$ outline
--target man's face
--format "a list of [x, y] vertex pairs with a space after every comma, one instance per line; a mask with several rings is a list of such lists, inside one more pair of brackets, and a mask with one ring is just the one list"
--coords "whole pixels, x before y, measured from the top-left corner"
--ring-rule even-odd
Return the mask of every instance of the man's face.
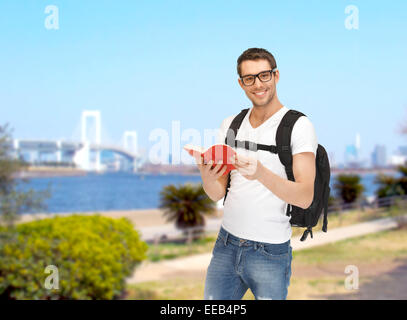
[[[276, 84], [278, 81], [279, 75], [278, 70], [272, 74], [272, 80], [265, 82], [260, 81], [258, 77], [255, 78], [254, 84], [249, 86], [245, 86], [240, 78], [238, 80], [240, 85], [245, 92], [247, 96], [252, 102], [254, 106], [264, 106], [269, 104], [272, 100], [275, 94], [276, 90]], [[270, 70], [272, 69], [269, 62], [263, 58], [259, 60], [246, 60], [241, 63], [241, 73], [242, 77], [248, 75], [254, 75], [264, 71]]]

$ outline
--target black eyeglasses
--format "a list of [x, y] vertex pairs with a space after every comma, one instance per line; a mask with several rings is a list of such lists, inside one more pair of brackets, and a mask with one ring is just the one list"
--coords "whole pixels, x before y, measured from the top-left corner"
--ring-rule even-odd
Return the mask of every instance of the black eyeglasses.
[[260, 73], [253, 75], [247, 75], [240, 78], [242, 82], [245, 86], [250, 86], [254, 84], [255, 82], [256, 76], [262, 82], [267, 82], [271, 80], [272, 79], [272, 75], [277, 69], [278, 68], [273, 68], [275, 69], [260, 72]]

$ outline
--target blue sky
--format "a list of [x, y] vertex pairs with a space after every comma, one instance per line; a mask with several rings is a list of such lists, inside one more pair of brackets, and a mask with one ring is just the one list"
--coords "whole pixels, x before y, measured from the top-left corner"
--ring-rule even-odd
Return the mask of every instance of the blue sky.
[[[236, 58], [248, 47], [264, 47], [275, 55], [280, 72], [280, 81], [277, 88], [280, 101], [287, 107], [303, 111], [314, 124], [320, 144], [335, 155], [336, 161], [342, 161], [346, 145], [354, 143], [356, 132], [361, 134], [362, 157], [369, 157], [375, 143], [386, 144], [388, 153], [394, 152], [399, 145], [407, 145], [407, 136], [400, 135], [396, 129], [407, 119], [407, 62], [407, 1], [397, 1], [269, 1], [50, 1], [33, 0], [21, 1], [1, 0], [0, 5], [0, 123], [9, 122], [16, 138], [70, 138], [78, 133], [81, 110], [101, 110], [104, 135], [118, 142], [125, 130], [137, 130], [139, 147], [150, 148], [149, 135], [154, 128], [162, 128], [171, 132], [171, 121], [180, 121], [181, 129], [217, 129], [225, 118], [251, 105], [237, 83]], [[59, 10], [59, 30], [49, 30], [43, 25], [47, 15], [44, 11], [47, 5], [56, 5]], [[359, 11], [359, 30], [349, 30], [344, 27], [347, 5], [356, 5]]]

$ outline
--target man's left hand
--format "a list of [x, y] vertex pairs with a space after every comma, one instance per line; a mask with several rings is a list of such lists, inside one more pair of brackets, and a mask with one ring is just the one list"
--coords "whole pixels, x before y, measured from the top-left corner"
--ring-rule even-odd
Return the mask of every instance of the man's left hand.
[[234, 165], [240, 174], [249, 180], [257, 180], [260, 174], [262, 167], [262, 165], [260, 161], [254, 158], [240, 154], [236, 154], [231, 160]]

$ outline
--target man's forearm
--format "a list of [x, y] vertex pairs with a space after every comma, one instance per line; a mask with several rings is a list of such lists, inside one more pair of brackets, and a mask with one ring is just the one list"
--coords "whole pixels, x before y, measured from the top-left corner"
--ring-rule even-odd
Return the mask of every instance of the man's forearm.
[[224, 197], [225, 193], [225, 189], [221, 183], [217, 180], [208, 183], [207, 181], [203, 180], [203, 188], [206, 193], [210, 199], [211, 198], [214, 201], [218, 201]]
[[306, 209], [311, 205], [313, 197], [313, 188], [311, 188], [306, 184], [299, 182], [294, 182], [287, 179], [281, 177], [275, 174], [270, 170], [263, 166], [261, 166], [261, 171], [259, 175], [258, 181], [261, 183], [271, 191], [278, 197], [284, 201], [290, 204]]

